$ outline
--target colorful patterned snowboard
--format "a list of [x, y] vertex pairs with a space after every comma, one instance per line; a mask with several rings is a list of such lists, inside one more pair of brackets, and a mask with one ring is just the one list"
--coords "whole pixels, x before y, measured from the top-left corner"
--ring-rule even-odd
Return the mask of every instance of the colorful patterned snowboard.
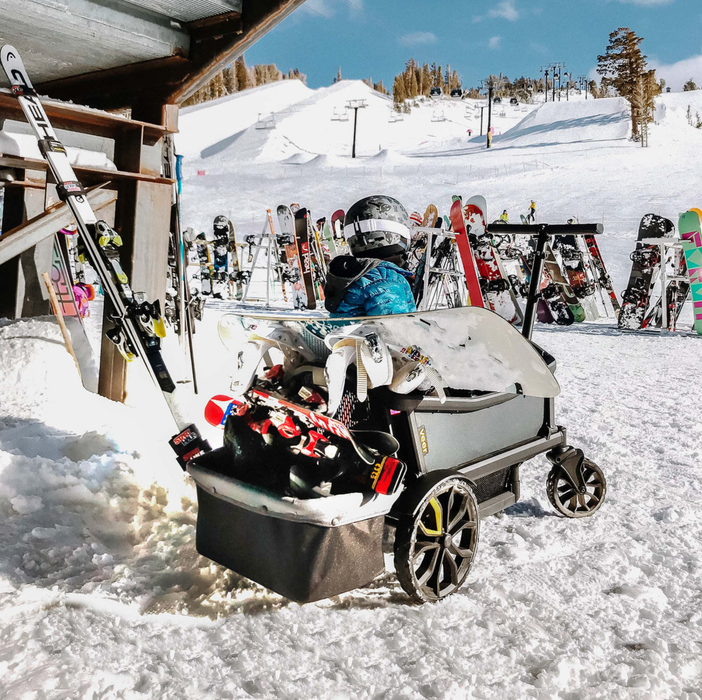
[[696, 211], [689, 211], [679, 216], [679, 230], [683, 243], [683, 249], [685, 256], [690, 284], [694, 315], [694, 328], [698, 334], [702, 336], [702, 236], [700, 224], [700, 217]]

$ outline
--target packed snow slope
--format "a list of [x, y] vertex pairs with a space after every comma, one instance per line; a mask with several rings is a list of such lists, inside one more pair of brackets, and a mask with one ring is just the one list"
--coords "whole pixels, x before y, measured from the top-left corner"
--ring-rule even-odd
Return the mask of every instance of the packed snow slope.
[[[90, 698], [96, 700], [278, 698], [483, 699], [701, 700], [702, 696], [702, 533], [698, 505], [702, 500], [699, 470], [702, 418], [680, 405], [681, 378], [699, 372], [699, 342], [696, 338], [628, 336], [595, 324], [563, 329], [538, 329], [534, 340], [557, 356], [562, 395], [557, 401], [557, 420], [568, 428], [569, 440], [602, 466], [608, 479], [608, 500], [594, 518], [576, 521], [554, 517], [544, 493], [548, 463], [541, 457], [522, 466], [522, 501], [501, 515], [483, 521], [477, 559], [464, 589], [438, 605], [410, 606], [391, 570], [368, 587], [316, 604], [297, 606], [197, 555], [195, 548], [196, 495], [169, 452], [162, 400], [155, 392], [128, 407], [85, 393], [55, 323], [33, 319], [0, 327], [0, 699]], [[195, 338], [201, 371], [202, 399], [226, 389], [226, 368], [236, 360], [212, 342], [217, 313], [209, 308]], [[700, 390], [684, 395], [689, 406], [700, 404]]]
[[[702, 131], [689, 125], [686, 117], [688, 104], [692, 115], [702, 111], [702, 91], [659, 96], [648, 150], [629, 140], [630, 125], [625, 102], [620, 98], [594, 100], [575, 94], [554, 103], [530, 105], [494, 105], [493, 115], [496, 132], [491, 150], [479, 135], [481, 101], [452, 99], [424, 100], [397, 121], [390, 100], [357, 81], [346, 81], [314, 91], [284, 82], [258, 88], [183, 112], [179, 141], [186, 150], [183, 207], [184, 222], [198, 230], [210, 231], [213, 217], [220, 213], [231, 217], [241, 241], [246, 234], [259, 234], [265, 222], [265, 211], [282, 203], [298, 202], [320, 217], [340, 208], [346, 209], [360, 197], [380, 192], [399, 198], [409, 210], [424, 211], [428, 203], [435, 203], [442, 214], [449, 212], [452, 194], [487, 196], [490, 221], [506, 209], [514, 222], [526, 211], [531, 199], [537, 200], [537, 220], [561, 223], [574, 216], [582, 222], [604, 223], [605, 231], [600, 243], [618, 292], [625, 288], [638, 225], [644, 213], [659, 213], [676, 221], [679, 213], [700, 204], [696, 179], [690, 175], [702, 167]], [[349, 100], [366, 99], [367, 107], [358, 111], [357, 159], [351, 159], [353, 112], [347, 121], [339, 121]], [[258, 114], [272, 115], [267, 128], [257, 128]], [[235, 120], [239, 101], [247, 106]], [[279, 108], [272, 107], [280, 90]]]

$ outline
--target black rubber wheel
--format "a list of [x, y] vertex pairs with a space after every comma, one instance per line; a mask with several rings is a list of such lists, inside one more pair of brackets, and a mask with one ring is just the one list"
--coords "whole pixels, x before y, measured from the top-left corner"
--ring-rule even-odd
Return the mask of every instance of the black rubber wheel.
[[421, 496], [412, 512], [400, 517], [395, 534], [394, 559], [398, 579], [403, 588], [413, 600], [421, 603], [437, 601], [457, 591], [467, 578], [475, 556], [479, 535], [478, 503], [468, 480], [460, 475], [450, 475], [435, 484]]
[[583, 465], [585, 488], [584, 493], [579, 493], [565, 477], [562, 468], [555, 466], [551, 469], [547, 481], [547, 495], [550, 502], [556, 511], [565, 517], [574, 518], [588, 517], [594, 514], [603, 504], [606, 494], [606, 480], [602, 471], [594, 462], [584, 458]]

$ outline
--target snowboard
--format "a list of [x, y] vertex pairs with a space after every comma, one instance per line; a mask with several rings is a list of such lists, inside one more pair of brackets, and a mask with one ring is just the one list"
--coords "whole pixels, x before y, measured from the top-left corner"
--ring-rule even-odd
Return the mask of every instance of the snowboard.
[[555, 255], [551, 245], [547, 243], [546, 250], [545, 264], [544, 267], [550, 278], [552, 283], [558, 287], [559, 293], [562, 299], [568, 307], [573, 317], [573, 321], [578, 323], [583, 322], [586, 318], [585, 311], [573, 291], [568, 280], [564, 275], [561, 267]]
[[595, 236], [591, 235], [586, 235], [584, 239], [592, 261], [599, 285], [606, 291], [609, 297], [616, 317], [618, 317], [621, 310], [621, 306], [615, 292], [612, 280], [607, 271]]
[[655, 214], [647, 214], [642, 219], [639, 226], [636, 248], [631, 255], [632, 267], [628, 284], [626, 289], [622, 294], [622, 303], [617, 326], [622, 329], [635, 330], [642, 328], [649, 306], [651, 293], [656, 281], [660, 267], [660, 251], [657, 246], [645, 245], [640, 242], [643, 238], [655, 238], [667, 236], [674, 231], [674, 225], [670, 220]]
[[464, 217], [474, 242], [473, 248], [483, 296], [487, 301], [491, 309], [511, 323], [518, 323], [521, 319], [521, 314], [516, 300], [513, 296], [510, 283], [502, 269], [490, 237], [486, 231], [486, 203], [483, 197], [477, 196], [469, 199], [464, 206]]
[[299, 250], [296, 236], [294, 219], [290, 208], [285, 205], [281, 205], [276, 208], [280, 231], [278, 243], [283, 248], [287, 265], [288, 280], [292, 287], [292, 300], [294, 309], [299, 310], [307, 307], [307, 298], [301, 272]]
[[330, 352], [324, 340], [330, 333], [338, 333], [341, 329], [360, 326], [364, 334], [374, 333], [404, 358], [435, 369], [446, 386], [458, 390], [522, 393], [532, 396], [551, 397], [558, 395], [560, 390], [556, 379], [530, 341], [524, 338], [519, 331], [495, 313], [483, 308], [474, 306], [395, 315], [329, 319], [318, 316], [280, 313], [260, 314], [243, 309], [223, 315], [217, 330], [225, 346], [233, 353], [239, 353], [249, 337], [265, 338], [270, 335], [272, 344], [292, 348], [304, 358], [315, 358], [323, 362]]
[[472, 306], [485, 308], [481, 290], [480, 282], [475, 261], [468, 237], [465, 224], [461, 200], [453, 202], [450, 212], [450, 218], [452, 230], [455, 234], [455, 238], [465, 275], [468, 292], [468, 303]]
[[212, 296], [217, 298], [224, 299], [229, 297], [229, 258], [230, 242], [234, 235], [234, 229], [232, 223], [226, 216], [218, 215], [213, 222], [213, 245]]
[[690, 288], [693, 305], [694, 321], [694, 330], [702, 336], [702, 237], [699, 214], [695, 211], [689, 211], [679, 216], [679, 229], [683, 244], [683, 250], [687, 267], [687, 271], [690, 282]]
[[429, 204], [426, 209], [423, 217], [422, 224], [423, 227], [434, 228], [438, 219], [438, 212], [437, 207], [433, 204]]
[[562, 259], [564, 269], [574, 295], [578, 298], [588, 320], [597, 320], [599, 314], [594, 297], [596, 290], [594, 284], [590, 281], [585, 263], [585, 256], [579, 245], [578, 238], [573, 234], [566, 234], [555, 237], [555, 245]]
[[332, 226], [326, 216], [323, 221], [322, 235], [330, 254], [331, 260], [338, 255], [335, 238], [333, 232]]
[[306, 209], [298, 209], [294, 216], [294, 225], [295, 235], [299, 257], [300, 270], [304, 287], [308, 309], [316, 309], [316, 304], [315, 287], [310, 250], [308, 213]]
[[197, 253], [199, 268], [200, 291], [202, 295], [211, 295], [212, 291], [212, 273], [211, 244], [207, 241], [206, 234], [203, 232], [196, 237], [194, 242]]

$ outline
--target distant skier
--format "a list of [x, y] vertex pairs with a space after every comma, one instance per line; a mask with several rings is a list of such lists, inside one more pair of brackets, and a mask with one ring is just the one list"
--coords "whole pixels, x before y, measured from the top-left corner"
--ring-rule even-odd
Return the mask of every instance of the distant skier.
[[536, 204], [533, 199], [530, 204], [529, 211], [526, 218], [528, 223], [535, 223], [536, 217]]
[[406, 209], [398, 200], [383, 194], [362, 198], [347, 211], [344, 222], [344, 233], [352, 255], [336, 256], [329, 267], [325, 289], [325, 308], [335, 317], [388, 315], [417, 311], [409, 282], [412, 274], [405, 269], [407, 262], [407, 253], [410, 243], [410, 221]]
[[499, 218], [500, 221], [505, 223], [509, 223], [509, 218], [507, 210], [505, 208]]

